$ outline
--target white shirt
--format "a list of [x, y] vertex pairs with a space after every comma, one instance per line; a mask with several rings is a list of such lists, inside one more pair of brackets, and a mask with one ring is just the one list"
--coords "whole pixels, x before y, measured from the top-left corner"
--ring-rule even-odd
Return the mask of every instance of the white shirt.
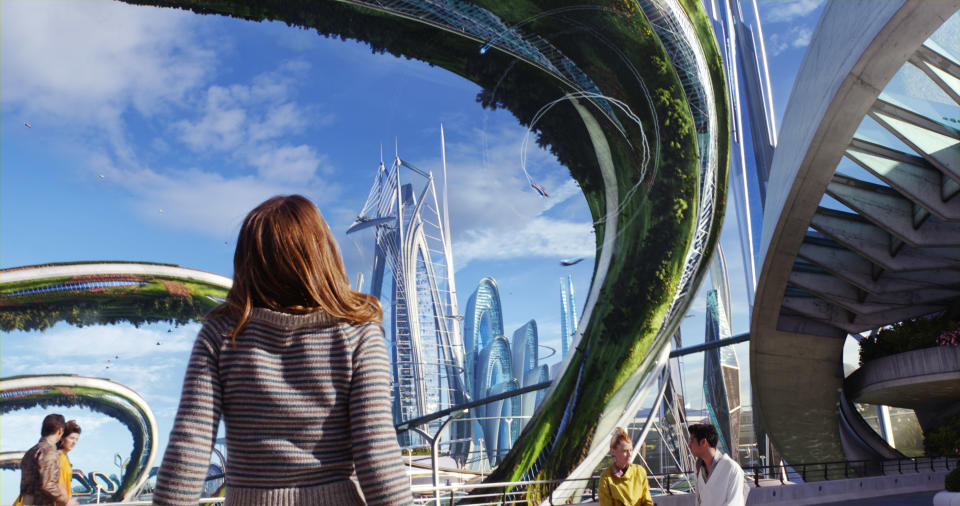
[[696, 502], [698, 506], [744, 506], [746, 502], [746, 494], [744, 490], [744, 474], [742, 468], [726, 454], [717, 451], [708, 476], [706, 472], [706, 466], [702, 466], [696, 474]]

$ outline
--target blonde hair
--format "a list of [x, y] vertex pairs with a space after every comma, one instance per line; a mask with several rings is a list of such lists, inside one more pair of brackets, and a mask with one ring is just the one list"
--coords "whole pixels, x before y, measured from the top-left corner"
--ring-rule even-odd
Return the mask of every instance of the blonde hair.
[[226, 333], [234, 343], [248, 321], [253, 307], [263, 307], [282, 312], [300, 314], [323, 311], [340, 320], [356, 323], [371, 322], [382, 323], [382, 307], [375, 297], [351, 289], [338, 246], [320, 212], [312, 202], [300, 195], [274, 197], [260, 204], [246, 216], [239, 234], [234, 259], [233, 285], [228, 294], [226, 302], [211, 311], [207, 318], [227, 316], [236, 320], [236, 326]]
[[616, 448], [622, 442], [626, 442], [632, 446], [632, 442], [629, 436], [625, 430], [621, 427], [616, 427], [610, 441], [610, 449], [612, 450]]

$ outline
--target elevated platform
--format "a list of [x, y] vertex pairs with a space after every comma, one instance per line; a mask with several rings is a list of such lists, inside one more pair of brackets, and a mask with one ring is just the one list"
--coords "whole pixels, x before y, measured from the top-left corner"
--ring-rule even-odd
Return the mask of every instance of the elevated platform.
[[889, 356], [870, 361], [850, 375], [844, 382], [850, 398], [856, 402], [900, 407], [912, 409], [928, 409], [948, 406], [960, 402], [960, 349], [953, 347], [933, 347]]

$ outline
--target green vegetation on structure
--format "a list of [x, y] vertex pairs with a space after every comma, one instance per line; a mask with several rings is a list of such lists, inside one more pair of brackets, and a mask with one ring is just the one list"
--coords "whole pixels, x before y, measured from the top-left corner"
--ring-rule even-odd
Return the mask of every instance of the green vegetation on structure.
[[860, 340], [860, 364], [862, 365], [872, 360], [891, 355], [938, 346], [938, 338], [945, 332], [957, 329], [960, 325], [960, 301], [953, 303], [952, 307], [943, 313], [928, 317], [922, 317], [904, 321], [879, 331], [876, 335]]
[[[550, 150], [578, 182], [594, 218], [598, 251], [607, 234], [616, 234], [612, 260], [579, 346], [573, 350], [570, 365], [520, 436], [515, 446], [486, 481], [518, 480], [538, 461], [536, 479], [563, 478], [581, 462], [594, 437], [606, 438], [607, 434], [595, 434], [598, 420], [608, 408], [607, 401], [639, 367], [650, 362], [647, 356], [672, 300], [694, 230], [694, 211], [698, 196], [698, 153], [692, 117], [678, 78], [664, 50], [635, 3], [624, 0], [601, 2], [561, 2], [541, 0], [482, 0], [474, 3], [498, 16], [524, 34], [541, 36], [581, 68], [604, 94], [627, 103], [642, 123], [652, 153], [660, 153], [641, 182], [643, 152], [640, 128], [621, 113], [616, 115], [626, 132], [622, 134], [596, 108], [584, 102], [588, 114], [594, 114], [609, 147], [619, 197], [616, 229], [607, 230], [604, 184], [594, 143], [578, 111], [566, 102], [555, 107], [535, 125], [538, 143]], [[365, 41], [373, 50], [428, 62], [467, 78], [482, 87], [476, 99], [484, 107], [509, 109], [522, 125], [529, 125], [540, 108], [572, 91], [562, 80], [494, 48], [482, 55], [479, 50], [486, 42], [367, 8], [337, 2], [257, 0], [127, 0], [134, 3], [186, 8], [202, 14], [223, 14], [256, 21], [271, 19], [315, 29], [320, 35]], [[710, 65], [720, 105], [724, 95], [718, 57], [714, 48]], [[721, 125], [721, 192], [726, 175], [726, 116], [724, 111]], [[646, 100], [638, 75], [652, 96], [652, 104]], [[722, 193], [717, 198], [720, 205], [726, 200]], [[552, 14], [530, 19], [549, 10]], [[718, 225], [710, 238], [715, 242]], [[722, 206], [714, 221], [722, 218]]]
[[[226, 297], [227, 292], [224, 288], [197, 281], [173, 278], [151, 277], [139, 279], [144, 285], [118, 286], [79, 290], [61, 290], [0, 298], [0, 330], [7, 332], [15, 330], [29, 331], [36, 330], [43, 331], [62, 321], [81, 327], [88, 325], [130, 323], [137, 327], [145, 323], [166, 322], [181, 324], [198, 321], [221, 300]], [[27, 289], [60, 284], [76, 278], [56, 278], [36, 281], [4, 284], [0, 292], [7, 293]]]
[[954, 469], [946, 475], [945, 480], [945, 490], [951, 492], [960, 492], [960, 467]]
[[949, 417], [936, 428], [925, 431], [924, 436], [924, 448], [927, 456], [960, 456], [960, 413]]
[[[718, 192], [713, 222], [709, 238], [707, 242], [708, 248], [702, 256], [707, 262], [712, 256], [718, 242], [725, 213], [726, 197], [726, 185], [729, 175], [730, 133], [730, 120], [728, 106], [729, 101], [722, 59], [710, 22], [699, 0], [678, 0], [695, 29], [709, 71], [715, 102], [714, 113], [716, 117], [718, 133], [717, 146], [718, 155], [717, 180]], [[708, 271], [704, 269], [701, 273], [701, 278]], [[693, 284], [699, 286], [701, 279]]]

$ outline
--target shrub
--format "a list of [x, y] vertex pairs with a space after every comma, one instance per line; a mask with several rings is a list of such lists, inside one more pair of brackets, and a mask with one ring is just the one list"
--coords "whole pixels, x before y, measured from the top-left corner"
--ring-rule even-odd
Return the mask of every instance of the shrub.
[[860, 341], [860, 364], [862, 365], [868, 361], [886, 356], [941, 345], [952, 345], [955, 340], [951, 340], [960, 325], [960, 306], [955, 301], [951, 309], [934, 316], [917, 318], [899, 323], [882, 330], [876, 334]]
[[946, 475], [945, 482], [945, 490], [951, 492], [960, 492], [960, 468], [956, 468]]
[[944, 422], [937, 427], [926, 431], [924, 435], [924, 447], [927, 456], [956, 456], [960, 455], [960, 413], [947, 418]]

